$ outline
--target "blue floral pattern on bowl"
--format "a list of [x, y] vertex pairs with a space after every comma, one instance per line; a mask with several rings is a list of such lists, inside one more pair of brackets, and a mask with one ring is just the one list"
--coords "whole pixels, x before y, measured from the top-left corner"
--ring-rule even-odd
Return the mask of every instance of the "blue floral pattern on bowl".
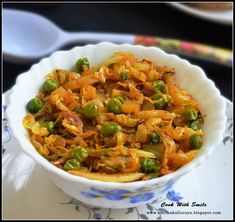
[[[2, 153], [4, 154], [6, 150], [5, 145], [6, 143], [10, 142], [11, 138], [11, 135], [10, 130], [8, 126], [8, 122], [7, 118], [3, 117], [5, 118], [2, 118]], [[2, 106], [3, 112], [5, 114], [7, 107], [7, 105], [4, 105]]]
[[170, 190], [167, 194], [167, 198], [172, 201], [178, 202], [180, 200], [184, 198], [180, 196], [180, 193], [176, 193], [173, 189], [171, 192]]
[[[163, 187], [156, 184], [151, 187], [151, 190], [144, 188], [140, 188], [135, 191], [135, 192], [124, 189], [115, 189], [108, 191], [103, 190], [95, 188], [96, 187], [90, 187], [90, 192], [84, 191], [79, 192], [84, 196], [88, 198], [103, 198], [107, 199], [111, 201], [119, 201], [124, 199], [129, 198], [129, 202], [135, 204], [141, 202], [146, 202], [150, 200], [156, 195], [160, 195], [164, 193], [170, 189], [173, 186], [174, 182], [173, 180], [169, 180]], [[176, 194], [169, 195], [174, 199], [176, 195]]]
[[136, 203], [143, 202], [147, 201], [153, 198], [154, 194], [153, 192], [146, 192], [148, 193], [140, 194], [136, 195], [130, 198], [130, 202], [132, 203]]
[[127, 190], [123, 189], [114, 189], [110, 191], [106, 191], [98, 189], [94, 188], [96, 187], [91, 187], [90, 190], [94, 192], [93, 193], [89, 192], [86, 192], [82, 191], [81, 194], [86, 197], [89, 198], [104, 198], [113, 201], [117, 201], [122, 200], [126, 198], [130, 198], [130, 202], [133, 203], [144, 202], [149, 200], [153, 198], [154, 194], [153, 192], [144, 192], [143, 194], [143, 191], [137, 192], [131, 192]]

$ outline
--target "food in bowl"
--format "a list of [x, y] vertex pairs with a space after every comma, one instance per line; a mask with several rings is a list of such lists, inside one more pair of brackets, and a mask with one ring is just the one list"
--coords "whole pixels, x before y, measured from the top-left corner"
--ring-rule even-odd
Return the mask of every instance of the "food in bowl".
[[66, 171], [71, 174], [95, 180], [115, 182], [130, 182], [142, 180], [148, 180], [172, 173], [193, 160], [201, 150], [203, 135], [202, 127], [203, 123], [203, 116], [200, 110], [200, 103], [188, 92], [174, 83], [175, 72], [173, 68], [159, 65], [148, 59], [138, 60], [132, 53], [124, 52], [116, 52], [112, 57], [106, 60], [98, 67], [92, 67], [88, 59], [83, 57], [78, 59], [73, 70], [57, 69], [48, 74], [37, 96], [26, 103], [27, 114], [23, 120], [23, 125], [27, 130], [31, 142], [38, 152], [52, 164]]
[[[138, 45], [120, 44], [120, 45], [104, 42], [94, 45], [90, 44], [82, 47], [76, 47], [67, 51], [59, 51], [54, 53], [50, 57], [42, 59], [39, 63], [33, 65], [29, 71], [18, 76], [9, 98], [9, 103], [7, 111], [7, 115], [12, 132], [24, 152], [35, 160], [45, 171], [56, 186], [70, 196], [84, 203], [99, 207], [110, 208], [126, 208], [148, 203], [160, 198], [165, 198], [165, 195], [180, 178], [186, 174], [191, 172], [199, 165], [203, 163], [206, 164], [206, 159], [211, 155], [213, 151], [222, 139], [226, 121], [225, 110], [225, 101], [213, 82], [207, 78], [205, 74], [201, 68], [191, 64], [175, 55], [170, 55], [155, 47], [146, 47]], [[116, 51], [123, 52], [131, 52], [134, 56], [140, 60], [144, 59], [152, 61], [159, 66], [163, 66], [174, 67], [175, 73], [175, 84], [184, 89], [196, 98], [200, 105], [200, 111], [206, 116], [203, 121], [203, 146], [197, 156], [187, 164], [166, 175], [155, 178], [122, 183], [115, 180], [110, 180], [104, 182], [97, 179], [90, 179], [80, 176], [75, 176], [55, 166], [49, 161], [37, 152], [30, 141], [28, 133], [22, 123], [23, 119], [27, 113], [25, 107], [28, 102], [38, 94], [45, 80], [45, 75], [53, 71], [57, 66], [64, 70], [72, 70], [74, 65], [78, 59], [86, 57], [93, 66], [97, 67], [113, 55]], [[123, 175], [129, 175], [129, 172]], [[107, 174], [112, 177], [113, 174]]]

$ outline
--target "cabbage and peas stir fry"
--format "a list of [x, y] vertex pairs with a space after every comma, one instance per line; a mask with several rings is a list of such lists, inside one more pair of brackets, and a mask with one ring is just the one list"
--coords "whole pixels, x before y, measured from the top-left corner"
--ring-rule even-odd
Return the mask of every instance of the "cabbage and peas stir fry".
[[127, 182], [139, 180], [147, 180], [165, 175], [173, 172], [191, 161], [201, 149], [203, 133], [202, 128], [203, 118], [199, 108], [199, 103], [186, 91], [178, 87], [174, 82], [174, 69], [156, 65], [148, 60], [138, 60], [130, 53], [117, 52], [99, 67], [91, 67], [88, 58], [80, 58], [76, 63], [73, 71], [57, 69], [48, 74], [44, 83], [38, 95], [27, 103], [26, 107], [28, 112], [23, 121], [24, 127], [28, 130], [30, 141], [39, 153], [54, 165], [74, 175], [102, 181]]

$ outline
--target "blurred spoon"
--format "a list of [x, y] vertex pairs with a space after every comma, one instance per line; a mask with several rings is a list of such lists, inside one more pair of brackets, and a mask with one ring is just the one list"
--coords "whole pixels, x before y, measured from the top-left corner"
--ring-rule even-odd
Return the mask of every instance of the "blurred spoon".
[[8, 9], [3, 9], [3, 50], [4, 60], [15, 62], [29, 62], [43, 57], [55, 51], [61, 47], [67, 44], [72, 43], [81, 43], [86, 42], [93, 43], [103, 41], [108, 41], [116, 43], [134, 43], [134, 35], [118, 34], [114, 34], [82, 32], [78, 32], [74, 33], [65, 31], [61, 29], [53, 23], [44, 17], [34, 13], [24, 11]]
[[201, 44], [172, 39], [168, 39], [157, 37], [141, 36], [137, 36], [129, 34], [105, 33], [81, 32], [68, 32], [59, 28], [59, 27], [49, 20], [44, 17], [37, 14], [25, 11], [10, 9], [3, 9], [3, 58], [7, 61], [17, 63], [27, 63], [39, 59], [48, 55], [67, 44], [84, 43], [95, 43], [105, 41], [116, 43], [122, 43], [139, 44], [157, 46], [166, 51], [177, 53], [184, 55], [185, 54], [189, 56], [196, 57], [231, 66], [232, 62], [232, 51]]

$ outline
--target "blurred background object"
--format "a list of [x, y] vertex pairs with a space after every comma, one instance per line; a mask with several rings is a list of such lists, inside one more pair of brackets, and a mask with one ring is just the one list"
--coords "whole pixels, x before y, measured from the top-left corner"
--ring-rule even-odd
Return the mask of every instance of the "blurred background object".
[[45, 17], [38, 14], [22, 10], [4, 9], [3, 12], [3, 52], [4, 60], [15, 63], [22, 63], [31, 62], [49, 55], [60, 48], [69, 44], [93, 44], [104, 41], [111, 42], [118, 44], [128, 43], [131, 44], [138, 44], [150, 46], [156, 46], [167, 52], [180, 54], [185, 54], [189, 56], [197, 57], [226, 65], [232, 65], [232, 51], [211, 46], [180, 40], [168, 38], [121, 33], [95, 32], [80, 32], [82, 31], [70, 32], [63, 30]]
[[[37, 13], [49, 19], [64, 30], [71, 32], [79, 31], [88, 32], [128, 33], [139, 37], [148, 36], [152, 36], [156, 37], [160, 36], [165, 39], [177, 39], [187, 43], [188, 42], [200, 43], [204, 45], [211, 45], [228, 50], [232, 50], [232, 26], [218, 24], [186, 14], [164, 3], [91, 3], [4, 3], [3, 8], [19, 9]], [[232, 68], [225, 65], [216, 63], [212, 61], [199, 58], [195, 56], [191, 56], [180, 53], [178, 53], [182, 58], [188, 59], [191, 63], [201, 66], [221, 91], [223, 95], [230, 99], [232, 98]], [[16, 64], [3, 61], [4, 92], [12, 87], [18, 74], [28, 70], [33, 63], [29, 64]], [[137, 38], [136, 43], [148, 45], [148, 39], [144, 38]], [[84, 43], [79, 44], [72, 44], [64, 46], [60, 49], [69, 49], [78, 45], [84, 45]], [[190, 48], [185, 43], [185, 47], [190, 51]], [[171, 47], [169, 41], [164, 43]], [[177, 48], [175, 48], [175, 53], [177, 53]]]
[[233, 23], [233, 3], [231, 2], [228, 3], [220, 2], [192, 3], [182, 3], [172, 2], [167, 4], [174, 7], [179, 10], [186, 13], [197, 17], [201, 19], [207, 20], [215, 23], [227, 25], [232, 25]]
[[220, 11], [222, 11], [232, 9], [232, 2], [228, 3], [229, 2], [209, 2], [205, 3], [182, 3], [188, 5], [192, 7], [194, 7], [205, 10]]

